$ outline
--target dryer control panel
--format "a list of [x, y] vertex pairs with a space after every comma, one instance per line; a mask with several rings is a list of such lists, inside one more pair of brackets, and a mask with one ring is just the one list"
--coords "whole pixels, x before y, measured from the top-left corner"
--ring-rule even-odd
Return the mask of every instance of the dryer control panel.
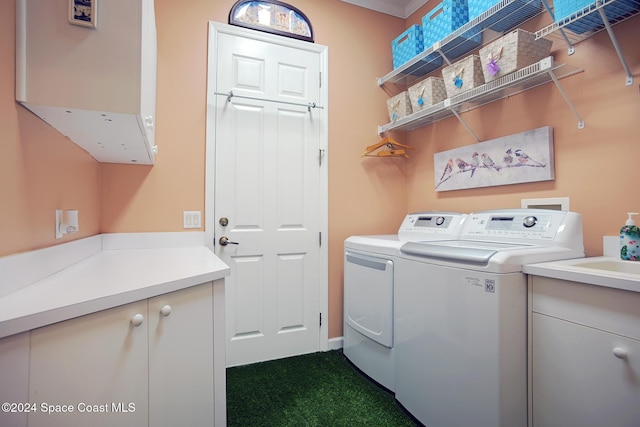
[[406, 216], [399, 229], [398, 234], [399, 239], [403, 241], [418, 241], [432, 238], [434, 236], [453, 239], [459, 236], [466, 214], [447, 212], [429, 212], [411, 213]]

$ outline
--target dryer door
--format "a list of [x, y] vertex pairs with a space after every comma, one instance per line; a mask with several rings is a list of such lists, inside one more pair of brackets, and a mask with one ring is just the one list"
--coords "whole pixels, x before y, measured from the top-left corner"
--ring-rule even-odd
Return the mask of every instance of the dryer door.
[[384, 346], [389, 348], [393, 348], [393, 286], [394, 282], [393, 269], [394, 265], [392, 260], [345, 250], [344, 285], [345, 323], [360, 333]]

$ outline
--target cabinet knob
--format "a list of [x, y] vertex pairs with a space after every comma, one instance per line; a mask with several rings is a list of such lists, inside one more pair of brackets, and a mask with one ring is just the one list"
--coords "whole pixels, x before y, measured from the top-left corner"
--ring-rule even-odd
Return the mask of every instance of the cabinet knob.
[[172, 310], [171, 306], [169, 305], [165, 305], [161, 308], [160, 313], [161, 311], [162, 316], [166, 317], [170, 315]]
[[152, 129], [153, 129], [154, 125], [154, 121], [152, 116], [146, 116], [144, 119], [145, 125], [147, 128]]
[[138, 327], [139, 326], [143, 323], [144, 319], [144, 317], [142, 314], [138, 313], [139, 314], [135, 314], [131, 319], [131, 323], [134, 327]]
[[613, 349], [613, 353], [617, 358], [625, 360], [627, 359], [628, 353], [626, 349], [621, 347], [616, 347], [614, 348]]

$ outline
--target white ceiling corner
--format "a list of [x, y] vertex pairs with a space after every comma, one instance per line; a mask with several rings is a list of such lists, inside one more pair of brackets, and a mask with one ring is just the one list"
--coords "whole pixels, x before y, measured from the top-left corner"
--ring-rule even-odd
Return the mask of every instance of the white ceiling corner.
[[427, 3], [428, 0], [341, 0], [341, 1], [394, 16], [399, 18], [406, 19], [415, 12], [422, 6]]
[[417, 10], [428, 2], [428, 0], [408, 0], [406, 3], [405, 7], [405, 11], [406, 15], [404, 18], [406, 19], [417, 11]]

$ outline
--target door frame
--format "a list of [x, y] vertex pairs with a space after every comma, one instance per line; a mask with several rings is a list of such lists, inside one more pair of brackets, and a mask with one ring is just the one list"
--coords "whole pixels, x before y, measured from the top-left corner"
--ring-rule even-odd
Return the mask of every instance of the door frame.
[[214, 201], [215, 179], [215, 153], [216, 143], [215, 139], [216, 113], [213, 107], [220, 96], [214, 94], [217, 75], [217, 56], [215, 50], [218, 34], [227, 34], [317, 53], [320, 58], [321, 80], [320, 99], [315, 102], [319, 107], [318, 111], [322, 124], [320, 131], [320, 158], [322, 162], [320, 169], [320, 186], [319, 190], [320, 204], [319, 227], [322, 237], [319, 255], [319, 287], [318, 304], [322, 318], [322, 322], [319, 329], [319, 351], [329, 351], [328, 334], [328, 154], [328, 48], [325, 46], [220, 23], [209, 21], [207, 86], [205, 174], [205, 214], [204, 218], [206, 246], [215, 252], [214, 244], [215, 240], [215, 205]]

